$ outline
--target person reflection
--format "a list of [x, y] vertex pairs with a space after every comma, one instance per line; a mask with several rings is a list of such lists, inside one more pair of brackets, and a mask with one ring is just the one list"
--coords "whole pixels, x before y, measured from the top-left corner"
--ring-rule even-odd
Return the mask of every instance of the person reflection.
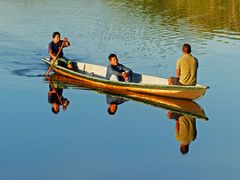
[[64, 112], [66, 110], [69, 104], [69, 100], [66, 98], [65, 98], [62, 96], [63, 92], [63, 88], [60, 87], [60, 84], [53, 84], [50, 80], [49, 83], [49, 88], [48, 97], [48, 101], [52, 106], [52, 111], [54, 114], [58, 114], [60, 109], [60, 106], [62, 106]]
[[119, 105], [127, 101], [126, 99], [113, 96], [109, 95], [106, 95], [106, 101], [108, 105], [108, 110], [107, 110], [109, 115], [114, 115], [117, 111], [118, 105]]
[[176, 121], [176, 140], [180, 142], [180, 152], [183, 154], [187, 154], [189, 151], [189, 147], [191, 142], [195, 140], [197, 136], [196, 121], [196, 119], [191, 117], [188, 115], [184, 115], [168, 111], [168, 118], [171, 119], [175, 119]]

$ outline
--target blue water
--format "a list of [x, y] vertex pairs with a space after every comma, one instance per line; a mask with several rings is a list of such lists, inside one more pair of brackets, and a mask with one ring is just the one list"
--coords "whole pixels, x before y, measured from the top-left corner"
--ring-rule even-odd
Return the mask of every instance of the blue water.
[[[132, 2], [108, 0], [90, 1], [85, 0], [55, 1], [1, 1], [0, 3], [0, 68], [1, 106], [0, 135], [1, 139], [0, 148], [0, 179], [14, 180], [39, 179], [134, 179], [238, 179], [240, 174], [240, 160], [239, 156], [240, 144], [237, 140], [240, 122], [237, 116], [238, 111], [239, 95], [238, 70], [240, 66], [239, 60], [239, 27], [233, 23], [231, 28], [217, 11], [214, 22], [203, 21], [205, 15], [197, 14], [183, 16], [185, 9], [179, 9], [166, 1], [159, 1], [159, 7], [155, 7], [154, 1], [136, 3]], [[70, 48], [64, 50], [66, 56], [86, 62], [107, 65], [107, 55], [113, 52], [118, 54], [120, 62], [136, 71], [152, 75], [167, 77], [175, 74], [175, 66], [176, 60], [181, 54], [181, 45], [187, 41], [193, 46], [193, 53], [199, 60], [198, 82], [211, 86], [205, 96], [197, 101], [208, 117], [209, 121], [197, 119], [197, 138], [191, 143], [189, 153], [183, 156], [179, 151], [179, 143], [175, 138], [175, 121], [168, 119], [166, 110], [149, 106], [133, 101], [129, 101], [119, 106], [117, 113], [113, 116], [108, 115], [105, 95], [91, 91], [72, 88], [65, 89], [63, 95], [71, 101], [67, 110], [56, 115], [51, 112], [51, 107], [47, 100], [48, 85], [43, 76], [47, 70], [46, 66], [41, 62], [41, 58], [48, 56], [47, 47], [53, 31], [60, 31], [63, 37], [68, 37], [71, 44]], [[220, 4], [215, 1], [216, 5], [229, 12], [238, 8], [228, 9], [227, 3]], [[231, 22], [240, 17], [237, 11]], [[199, 23], [193, 23], [194, 19], [199, 19]], [[238, 5], [240, 1], [233, 1]]]

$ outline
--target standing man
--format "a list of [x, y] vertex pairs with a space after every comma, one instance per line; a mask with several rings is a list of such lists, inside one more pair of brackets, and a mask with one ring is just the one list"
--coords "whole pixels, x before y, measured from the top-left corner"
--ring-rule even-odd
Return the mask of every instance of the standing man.
[[195, 57], [191, 55], [191, 46], [188, 44], [184, 44], [182, 48], [183, 55], [178, 60], [176, 66], [176, 73], [177, 77], [172, 77], [168, 78], [168, 81], [169, 85], [182, 85], [195, 86], [197, 83], [197, 77], [198, 61]]
[[65, 38], [62, 40], [61, 41], [61, 36], [59, 32], [54, 32], [52, 36], [53, 37], [53, 41], [50, 42], [48, 46], [48, 51], [51, 60], [55, 60], [58, 59], [58, 65], [71, 69], [72, 69], [72, 66], [71, 61], [64, 57], [64, 54], [62, 48], [57, 58], [57, 55], [63, 43], [64, 43], [63, 48], [70, 46], [70, 43], [67, 38]]

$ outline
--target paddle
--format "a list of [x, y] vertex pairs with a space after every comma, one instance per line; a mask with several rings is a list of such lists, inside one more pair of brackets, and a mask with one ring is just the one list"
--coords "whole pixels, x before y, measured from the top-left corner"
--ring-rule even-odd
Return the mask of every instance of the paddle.
[[65, 42], [64, 40], [56, 56], [56, 58], [51, 64], [51, 65], [48, 70], [46, 74], [46, 79], [47, 79], [49, 74], [52, 69], [53, 66], [57, 60], [58, 57], [61, 51], [62, 50], [65, 43]]

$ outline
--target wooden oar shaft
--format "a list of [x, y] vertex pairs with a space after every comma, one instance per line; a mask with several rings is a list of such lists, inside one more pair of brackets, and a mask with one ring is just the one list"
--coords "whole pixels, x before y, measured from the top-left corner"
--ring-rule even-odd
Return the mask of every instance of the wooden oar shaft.
[[65, 43], [64, 40], [56, 56], [56, 58], [51, 64], [51, 65], [48, 70], [46, 74], [46, 78], [48, 78], [48, 76], [52, 68], [57, 60], [58, 57], [61, 51], [62, 50]]

